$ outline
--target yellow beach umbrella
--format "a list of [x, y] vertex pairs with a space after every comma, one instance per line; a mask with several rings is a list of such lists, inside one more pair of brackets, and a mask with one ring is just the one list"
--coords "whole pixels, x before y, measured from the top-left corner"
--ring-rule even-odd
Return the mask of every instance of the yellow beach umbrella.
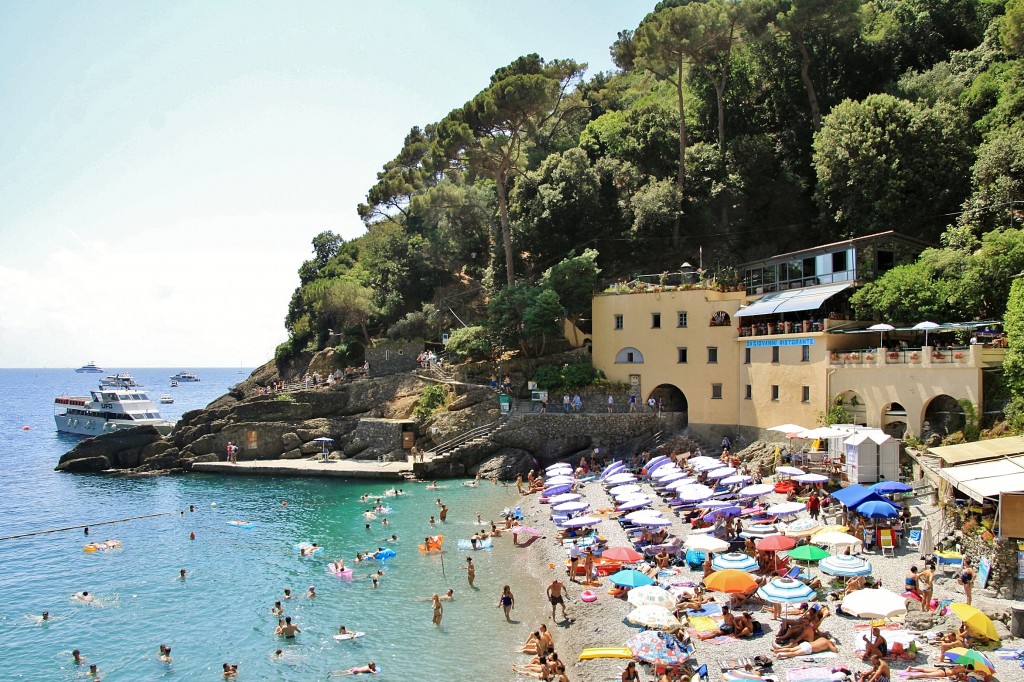
[[972, 631], [994, 641], [999, 641], [1000, 638], [996, 631], [993, 621], [985, 614], [975, 607], [967, 604], [959, 603], [954, 603], [949, 607], [968, 627]]

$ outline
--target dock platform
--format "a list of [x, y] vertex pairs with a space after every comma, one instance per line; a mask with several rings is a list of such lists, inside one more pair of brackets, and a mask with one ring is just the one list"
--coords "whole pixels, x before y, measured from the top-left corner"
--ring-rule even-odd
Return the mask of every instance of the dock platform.
[[365, 480], [402, 481], [413, 477], [412, 464], [407, 462], [387, 462], [343, 460], [276, 459], [278, 460], [253, 460], [234, 463], [224, 462], [202, 462], [193, 464], [192, 472], [238, 475], [259, 475], [305, 477], [330, 477]]

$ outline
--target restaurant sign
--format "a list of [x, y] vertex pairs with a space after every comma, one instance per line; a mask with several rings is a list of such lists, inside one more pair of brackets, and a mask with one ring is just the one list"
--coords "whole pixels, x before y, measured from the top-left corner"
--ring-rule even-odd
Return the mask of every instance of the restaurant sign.
[[760, 347], [804, 346], [810, 346], [814, 345], [814, 338], [780, 338], [777, 339], [749, 340], [745, 342], [747, 348]]

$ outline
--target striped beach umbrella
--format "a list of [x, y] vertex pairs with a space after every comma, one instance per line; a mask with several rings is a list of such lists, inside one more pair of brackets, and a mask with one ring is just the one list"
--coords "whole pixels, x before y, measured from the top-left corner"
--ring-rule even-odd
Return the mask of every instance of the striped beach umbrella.
[[626, 616], [626, 621], [631, 624], [646, 627], [652, 629], [667, 629], [680, 626], [679, 620], [665, 607], [650, 605], [636, 608]]
[[944, 657], [954, 663], [965, 666], [969, 664], [973, 666], [974, 670], [989, 675], [995, 672], [995, 664], [981, 652], [973, 649], [969, 649], [962, 647], [954, 647], [945, 652]]
[[763, 599], [771, 603], [784, 604], [798, 603], [806, 601], [815, 597], [816, 593], [813, 589], [798, 580], [783, 577], [774, 579], [767, 584], [759, 588], [756, 593]]
[[853, 577], [870, 575], [873, 570], [872, 565], [867, 561], [859, 557], [848, 555], [833, 555], [819, 561], [818, 567], [824, 573], [839, 577]]
[[749, 573], [757, 570], [758, 566], [757, 561], [751, 557], [745, 554], [737, 552], [730, 552], [715, 555], [712, 560], [712, 566], [716, 571], [731, 570], [736, 570]]
[[810, 536], [820, 531], [822, 526], [818, 520], [808, 517], [809, 518], [800, 519], [789, 524], [785, 528], [783, 532], [786, 536], [801, 537]]

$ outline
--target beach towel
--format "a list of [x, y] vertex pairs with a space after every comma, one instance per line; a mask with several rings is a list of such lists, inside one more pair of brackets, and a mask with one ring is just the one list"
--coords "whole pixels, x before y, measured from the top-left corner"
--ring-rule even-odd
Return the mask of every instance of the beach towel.
[[827, 651], [829, 652], [823, 652], [807, 656], [803, 656], [797, 657], [804, 662], [819, 662], [830, 658], [834, 658], [838, 656], [838, 653]]
[[720, 669], [724, 672], [737, 669], [742, 669], [749, 665], [752, 666], [757, 667], [755, 660], [751, 657], [743, 657], [739, 658], [732, 658], [719, 661]]
[[[890, 652], [893, 648], [894, 644], [898, 642], [903, 645], [904, 650], [908, 649], [911, 642], [917, 642], [916, 635], [904, 630], [886, 630], [882, 636], [887, 642]], [[860, 652], [866, 650], [866, 643], [863, 636], [855, 636], [855, 651]]]
[[722, 620], [707, 616], [693, 616], [688, 618], [688, 623], [689, 627], [698, 632], [706, 633], [711, 632], [718, 632]]
[[718, 645], [736, 642], [740, 639], [732, 635], [720, 635], [717, 636], [701, 640], [710, 644]]
[[711, 602], [703, 605], [701, 609], [688, 609], [684, 611], [688, 618], [693, 617], [699, 617], [703, 616], [708, 617], [717, 616], [722, 614], [722, 608], [720, 604]]
[[831, 682], [831, 672], [830, 668], [822, 667], [805, 667], [807, 668], [791, 669], [786, 671], [787, 679], [788, 682]]

